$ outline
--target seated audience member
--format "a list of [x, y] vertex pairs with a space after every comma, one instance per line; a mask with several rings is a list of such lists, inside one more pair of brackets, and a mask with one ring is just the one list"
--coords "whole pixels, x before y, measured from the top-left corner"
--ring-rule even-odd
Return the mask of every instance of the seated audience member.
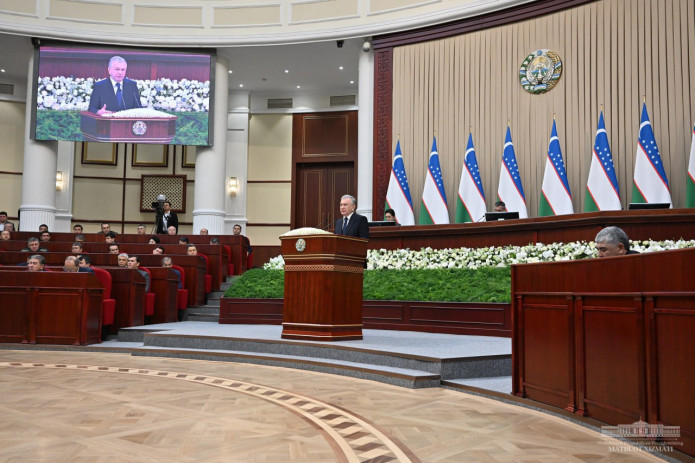
[[75, 257], [77, 257], [78, 261], [80, 267], [88, 269], [87, 271], [91, 271], [91, 260], [89, 256], [83, 255], [79, 255]]
[[142, 235], [146, 234], [146, 226], [143, 224], [139, 224], [137, 228], [137, 233], [138, 235]]
[[172, 258], [170, 257], [164, 257], [161, 262], [161, 266], [165, 268], [171, 268], [173, 272], [177, 275], [178, 279], [178, 287], [179, 289], [183, 289], [183, 283], [181, 280], [181, 276], [180, 272], [176, 269], [172, 269], [173, 263]]
[[178, 245], [179, 244], [185, 244], [185, 245], [189, 244], [189, 239], [187, 237], [183, 236], [182, 235], [179, 239]]
[[201, 228], [200, 232], [198, 233], [201, 235], [208, 235], [209, 233], [207, 228]]
[[389, 208], [390, 209], [386, 209], [384, 215], [384, 220], [387, 221], [392, 222], [396, 222], [396, 215], [394, 210]]
[[159, 237], [155, 236], [151, 236], [148, 242], [148, 244], [159, 244], [160, 242], [160, 241]]
[[197, 249], [195, 245], [196, 244], [189, 244], [187, 247], [187, 255], [193, 255], [193, 256], [197, 255]]
[[40, 241], [45, 242], [51, 241], [51, 236], [49, 232], [47, 231], [42, 231], [40, 235]]
[[155, 255], [161, 255], [165, 253], [164, 248], [161, 246], [157, 246], [153, 249], [152, 254]]
[[0, 240], [2, 240], [6, 241], [11, 240], [11, 232], [8, 230], [4, 230], [0, 231]]
[[598, 257], [609, 257], [632, 254], [638, 254], [638, 252], [630, 250], [630, 245], [628, 235], [621, 229], [614, 226], [610, 226], [599, 231], [595, 238], [595, 241], [598, 252]]
[[130, 269], [136, 269], [142, 275], [146, 282], [145, 293], [149, 292], [150, 284], [150, 276], [146, 271], [139, 269], [140, 264], [140, 260], [138, 256], [129, 256], [127, 266]]
[[[13, 224], [13, 223], [8, 220], [7, 212], [5, 211], [0, 211], [0, 230], [6, 230], [5, 225], [10, 224], [14, 225]], [[11, 231], [15, 231], [13, 230], [8, 230]]]
[[505, 212], [506, 210], [506, 204], [502, 201], [497, 201], [494, 205], [494, 212]]
[[[241, 233], [241, 226], [237, 224], [236, 223], [233, 227], [233, 235], [242, 236]], [[250, 245], [250, 241], [246, 237], [246, 242], [248, 246], [247, 249], [247, 254], [251, 254], [252, 250], [251, 246]]]
[[79, 234], [75, 236], [74, 240], [75, 242], [79, 242], [81, 243], [85, 241], [85, 236], [83, 234]]
[[110, 244], [109, 247], [109, 254], [119, 254], [120, 252], [118, 244]]
[[119, 267], [127, 267], [127, 266], [129, 255], [125, 253], [120, 253], [117, 257], [117, 262]]
[[79, 224], [75, 224], [73, 227], [73, 232], [76, 234], [82, 234], [83, 232], [83, 226]]
[[167, 234], [170, 235], [175, 235], [177, 234], [177, 230], [175, 226], [172, 225], [167, 228]]
[[116, 243], [116, 239], [117, 235], [116, 232], [110, 231], [106, 233], [105, 234], [105, 242], [110, 244], [115, 243]]
[[99, 233], [101, 234], [105, 234], [112, 230], [110, 230], [110, 224], [105, 222], [101, 224]]
[[41, 224], [38, 231], [41, 233], [44, 232], [48, 232], [48, 226], [45, 224]]
[[81, 254], [84, 252], [82, 243], [80, 242], [76, 242], [72, 244], [71, 251], [74, 254]]
[[31, 255], [27, 261], [28, 271], [37, 272], [44, 271], [45, 264], [45, 260], [44, 256], [40, 255]]
[[14, 231], [15, 231], [14, 224], [10, 222], [4, 224], [4, 228], [3, 229], [11, 232]]
[[63, 270], [65, 272], [75, 273], [79, 272], [79, 263], [78, 259], [74, 256], [69, 256], [65, 258]]
[[48, 252], [48, 250], [40, 247], [40, 243], [37, 237], [30, 237], [27, 241], [27, 247], [21, 250], [23, 252]]

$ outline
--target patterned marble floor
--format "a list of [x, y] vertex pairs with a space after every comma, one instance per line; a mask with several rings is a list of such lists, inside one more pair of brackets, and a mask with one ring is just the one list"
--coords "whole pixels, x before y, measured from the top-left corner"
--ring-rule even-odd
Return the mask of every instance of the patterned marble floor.
[[0, 461], [5, 462], [370, 462], [638, 462], [662, 460], [563, 419], [489, 399], [445, 389], [406, 389], [374, 382], [310, 372], [255, 365], [141, 357], [122, 354], [34, 351], [0, 351]]

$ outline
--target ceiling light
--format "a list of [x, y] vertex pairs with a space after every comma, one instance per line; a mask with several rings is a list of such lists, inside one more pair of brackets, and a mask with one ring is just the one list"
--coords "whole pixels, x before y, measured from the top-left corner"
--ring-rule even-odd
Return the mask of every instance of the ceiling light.
[[354, 80], [352, 80], [351, 79], [350, 84], [354, 84]]
[[244, 84], [239, 84], [239, 87], [242, 88], [244, 87]]
[[297, 85], [296, 88], [299, 89], [301, 88], [300, 85]]
[[288, 74], [286, 73], [289, 73], [289, 71], [290, 70], [286, 69], [285, 68], [284, 73]]
[[5, 73], [6, 72], [5, 69], [0, 69], [0, 72]]
[[231, 70], [229, 70], [228, 73], [231, 74], [234, 72]]
[[342, 65], [341, 67], [340, 65], [339, 70], [343, 70], [344, 69]]

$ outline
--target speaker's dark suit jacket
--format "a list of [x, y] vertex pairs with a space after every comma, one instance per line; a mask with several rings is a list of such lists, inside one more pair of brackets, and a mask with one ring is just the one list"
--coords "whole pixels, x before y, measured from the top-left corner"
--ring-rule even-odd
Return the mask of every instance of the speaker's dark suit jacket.
[[167, 225], [165, 228], [163, 217], [158, 217], [156, 221], [156, 234], [168, 234], [168, 227], [175, 226], [178, 234], [178, 218], [175, 212], [171, 211], [169, 217], [167, 221]]
[[335, 234], [340, 235], [351, 236], [369, 239], [369, 229], [367, 217], [354, 213], [353, 214], [348, 222], [348, 226], [344, 234], [342, 230], [343, 224], [343, 216], [335, 222]]
[[119, 107], [116, 97], [114, 88], [109, 77], [94, 84], [92, 93], [90, 99], [88, 111], [95, 113], [105, 105], [107, 110], [114, 112], [126, 109], [138, 108], [142, 107], [140, 101], [140, 95], [135, 81], [128, 79], [124, 79], [122, 83], [122, 89], [123, 107]]

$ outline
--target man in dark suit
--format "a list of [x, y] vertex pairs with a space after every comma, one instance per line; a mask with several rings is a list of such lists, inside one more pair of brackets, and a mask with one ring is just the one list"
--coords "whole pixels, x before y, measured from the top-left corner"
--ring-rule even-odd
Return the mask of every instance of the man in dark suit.
[[135, 81], [125, 78], [127, 67], [127, 63], [124, 58], [117, 56], [113, 56], [110, 60], [108, 66], [109, 78], [95, 83], [91, 94], [88, 111], [99, 115], [110, 114], [110, 113], [133, 108], [141, 108], [140, 95]]
[[338, 219], [335, 224], [335, 234], [340, 235], [351, 236], [368, 239], [369, 237], [369, 230], [367, 218], [354, 212], [356, 208], [356, 201], [354, 197], [350, 195], [342, 195], [340, 203], [340, 211], [342, 218]]
[[161, 234], [167, 234], [169, 227], [175, 227], [176, 231], [177, 232], [173, 234], [178, 234], [178, 218], [176, 213], [171, 210], [171, 204], [169, 200], [162, 202], [162, 207], [163, 215], [157, 217], [157, 228], [156, 233]]

